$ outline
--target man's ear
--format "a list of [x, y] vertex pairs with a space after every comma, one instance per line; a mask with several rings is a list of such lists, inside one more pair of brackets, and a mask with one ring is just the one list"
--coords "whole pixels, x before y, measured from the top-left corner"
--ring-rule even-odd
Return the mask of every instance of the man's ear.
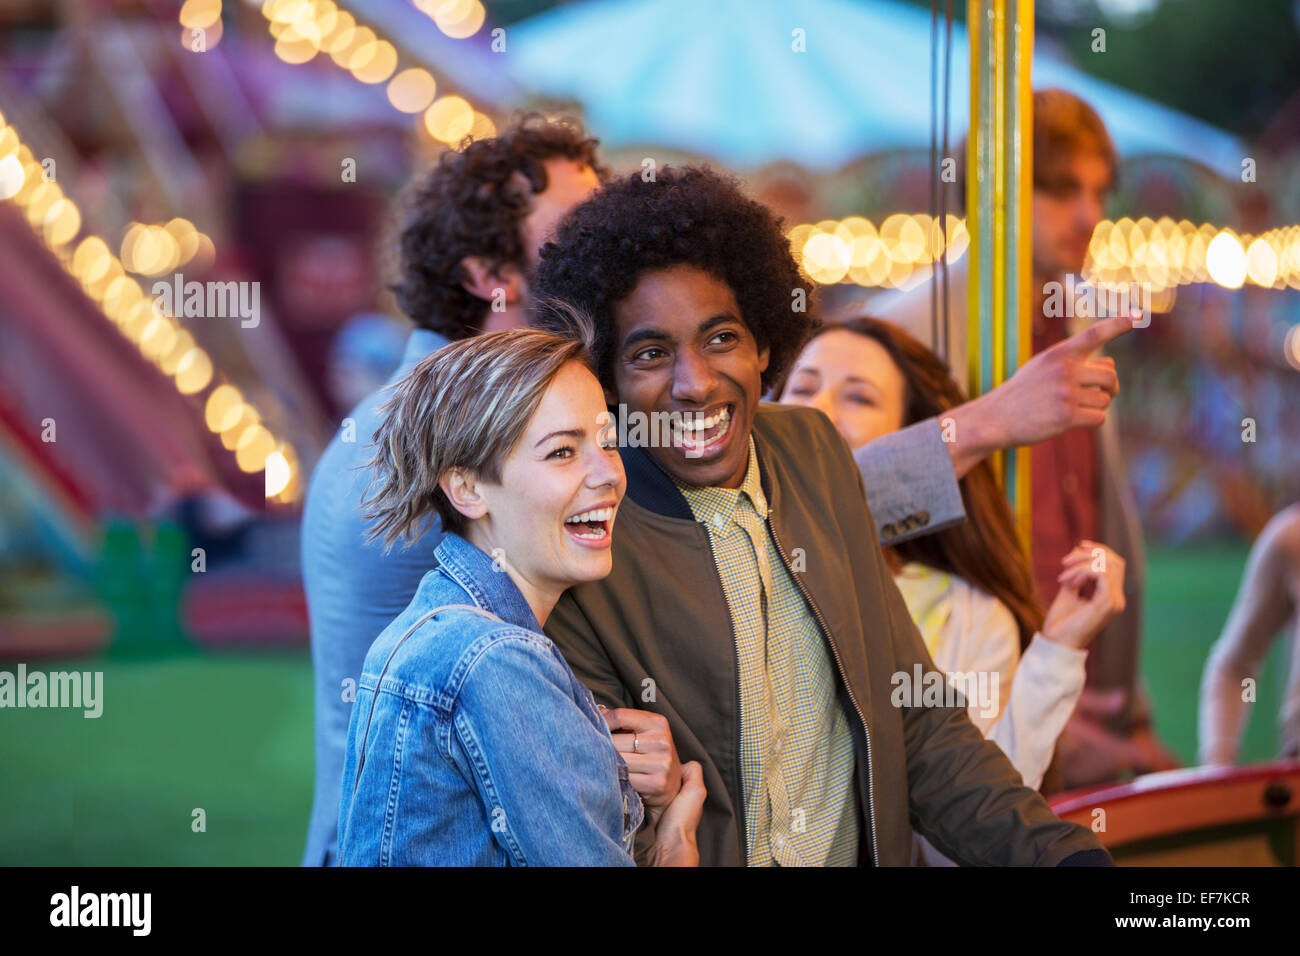
[[469, 256], [460, 261], [466, 277], [461, 284], [464, 289], [490, 305], [500, 301], [505, 305], [513, 305], [522, 299], [524, 288], [524, 278], [519, 268], [513, 263], [500, 264], [494, 271], [488, 259], [478, 256]]
[[770, 347], [764, 347], [758, 351], [759, 369], [760, 375], [766, 372], [770, 361]]
[[448, 470], [439, 481], [439, 486], [455, 509], [469, 520], [477, 520], [488, 513], [488, 504], [482, 493], [481, 487], [473, 474], [463, 469]]

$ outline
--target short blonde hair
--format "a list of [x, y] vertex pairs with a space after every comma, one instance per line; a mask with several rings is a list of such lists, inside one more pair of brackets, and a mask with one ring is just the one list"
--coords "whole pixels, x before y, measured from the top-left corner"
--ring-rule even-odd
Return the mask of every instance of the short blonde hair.
[[520, 439], [550, 383], [564, 365], [577, 359], [590, 367], [585, 339], [533, 329], [516, 329], [479, 335], [452, 343], [422, 360], [405, 378], [393, 386], [393, 397], [379, 410], [386, 416], [374, 436], [376, 451], [369, 464], [374, 474], [362, 505], [364, 518], [372, 522], [367, 540], [382, 537], [388, 549], [402, 536], [414, 543], [423, 533], [425, 517], [436, 512], [444, 530], [463, 534], [469, 521], [454, 507], [438, 483], [450, 469], [464, 469], [488, 481], [500, 482], [502, 463]]

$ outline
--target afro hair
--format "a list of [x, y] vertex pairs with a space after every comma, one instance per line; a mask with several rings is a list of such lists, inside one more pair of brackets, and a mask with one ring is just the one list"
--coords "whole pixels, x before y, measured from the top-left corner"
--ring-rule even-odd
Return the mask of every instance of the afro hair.
[[558, 300], [589, 315], [594, 323], [593, 362], [603, 386], [613, 389], [613, 361], [617, 350], [614, 308], [633, 292], [643, 274], [683, 264], [694, 266], [727, 284], [759, 348], [771, 350], [762, 384], [765, 391], [779, 380], [817, 324], [813, 287], [799, 272], [780, 220], [764, 205], [744, 195], [737, 181], [706, 167], [665, 167], [648, 180], [638, 171], [611, 181], [564, 217], [553, 240], [545, 244], [531, 285], [541, 305], [536, 324], [563, 333], [566, 323], [545, 303]]

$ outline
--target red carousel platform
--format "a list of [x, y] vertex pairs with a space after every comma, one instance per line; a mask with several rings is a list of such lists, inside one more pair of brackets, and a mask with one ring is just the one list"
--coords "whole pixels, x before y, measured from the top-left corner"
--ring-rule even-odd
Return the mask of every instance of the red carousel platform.
[[1121, 866], [1295, 866], [1300, 858], [1300, 759], [1229, 768], [1198, 767], [1145, 775], [1123, 785], [1062, 794], [1051, 801], [1052, 808], [1061, 818], [1091, 828]]

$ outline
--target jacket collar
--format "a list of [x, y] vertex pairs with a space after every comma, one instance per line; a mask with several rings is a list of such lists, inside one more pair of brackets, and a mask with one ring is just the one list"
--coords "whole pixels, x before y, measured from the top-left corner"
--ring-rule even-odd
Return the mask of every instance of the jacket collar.
[[[620, 452], [627, 478], [627, 496], [644, 508], [658, 515], [692, 521], [696, 520], [686, 499], [673, 480], [654, 460], [647, 450], [641, 447], [622, 447]], [[761, 485], [770, 507], [773, 502], [772, 476], [763, 461], [758, 415], [756, 415], [752, 432], [755, 453], [759, 466]]]
[[464, 538], [454, 533], [447, 532], [434, 552], [439, 568], [467, 592], [478, 607], [495, 615], [507, 623], [536, 632], [542, 629], [526, 600], [508, 574], [497, 566], [492, 557]]

